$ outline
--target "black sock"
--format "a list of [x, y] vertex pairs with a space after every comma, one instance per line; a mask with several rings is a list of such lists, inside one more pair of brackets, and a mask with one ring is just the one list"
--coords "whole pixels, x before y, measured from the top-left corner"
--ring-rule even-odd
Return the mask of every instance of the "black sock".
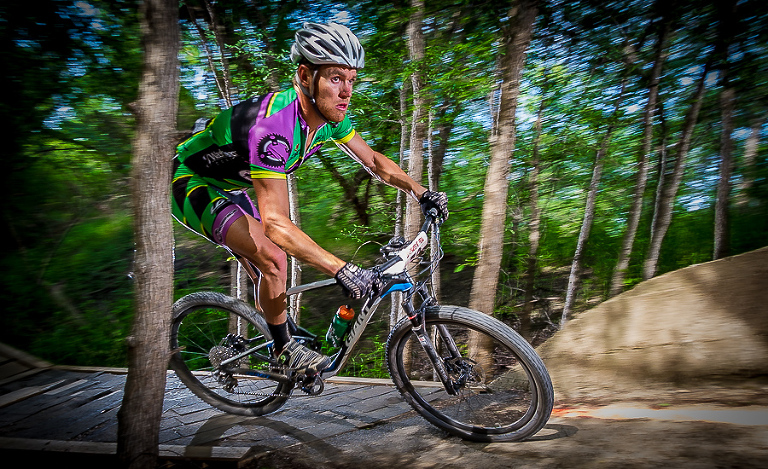
[[278, 352], [282, 351], [284, 347], [291, 339], [291, 334], [290, 334], [287, 322], [283, 322], [282, 324], [275, 325], [267, 323], [268, 328], [272, 336], [274, 343], [274, 350]]

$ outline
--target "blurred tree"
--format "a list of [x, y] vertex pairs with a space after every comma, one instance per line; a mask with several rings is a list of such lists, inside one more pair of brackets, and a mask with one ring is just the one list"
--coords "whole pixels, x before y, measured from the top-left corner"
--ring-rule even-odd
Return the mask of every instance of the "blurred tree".
[[[478, 264], [474, 275], [470, 297], [469, 308], [493, 315], [503, 248], [504, 229], [498, 229], [505, 225], [508, 190], [509, 160], [515, 148], [516, 126], [515, 117], [521, 77], [534, 24], [538, 11], [538, 0], [515, 0], [509, 7], [508, 15], [504, 18], [505, 23], [501, 28], [502, 33], [498, 72], [501, 83], [497, 124], [489, 137], [491, 148], [491, 159], [487, 171], [484, 189], [484, 200], [478, 252]], [[491, 367], [492, 363], [487, 363], [487, 343], [478, 342], [474, 346], [478, 350], [477, 360], [481, 365]]]
[[118, 413], [118, 456], [124, 467], [137, 468], [156, 467], [159, 453], [159, 436], [166, 372], [170, 355], [170, 316], [173, 294], [173, 257], [172, 253], [173, 237], [169, 194], [171, 178], [171, 162], [176, 143], [175, 134], [179, 87], [178, 55], [180, 40], [177, 2], [170, 0], [145, 0], [140, 7], [145, 64], [136, 105], [137, 129], [134, 145], [132, 181], [136, 251], [136, 314], [132, 334], [129, 338], [129, 368], [122, 405]]
[[713, 62], [713, 55], [705, 58], [706, 62], [701, 68], [700, 77], [695, 83], [695, 87], [690, 102], [675, 150], [675, 158], [670, 180], [666, 182], [660, 194], [656, 211], [653, 215], [650, 243], [643, 267], [643, 279], [646, 280], [655, 276], [657, 272], [659, 257], [663, 240], [670, 225], [673, 213], [673, 208], [679, 187], [684, 174], [684, 170], [697, 120], [706, 88], [706, 81]]
[[654, 13], [648, 27], [655, 29], [656, 45], [651, 67], [647, 79], [647, 96], [643, 115], [642, 126], [643, 132], [636, 165], [636, 176], [632, 198], [632, 202], [628, 215], [627, 224], [618, 258], [611, 281], [610, 295], [613, 296], [623, 291], [626, 271], [628, 267], [642, 213], [644, 196], [647, 182], [649, 161], [653, 140], [653, 121], [657, 106], [659, 82], [667, 52], [667, 41], [671, 20], [663, 7], [667, 3], [662, 0], [658, 0], [654, 5]]
[[[410, 144], [408, 160], [408, 175], [417, 182], [422, 183], [423, 179], [424, 159], [423, 154], [427, 136], [428, 102], [425, 88], [427, 63], [425, 61], [425, 39], [423, 34], [424, 24], [424, 0], [411, 0], [410, 16], [408, 21], [407, 36], [410, 66], [411, 89], [413, 98], [411, 123], [410, 124], [411, 131], [409, 140]], [[412, 240], [418, 232], [420, 225], [421, 211], [417, 200], [412, 197], [407, 197], [405, 206], [404, 233], [405, 239]]]
[[719, 73], [720, 87], [720, 94], [719, 99], [721, 119], [720, 155], [719, 176], [715, 201], [714, 242], [713, 259], [719, 259], [730, 254], [730, 213], [733, 164], [733, 145], [732, 134], [734, 130], [734, 117], [736, 102], [735, 89], [730, 79], [731, 71], [729, 65], [729, 58], [731, 46], [735, 39], [737, 22], [737, 2], [730, 0], [720, 0], [715, 3], [718, 17], [718, 36], [716, 48], [718, 54], [716, 67]]

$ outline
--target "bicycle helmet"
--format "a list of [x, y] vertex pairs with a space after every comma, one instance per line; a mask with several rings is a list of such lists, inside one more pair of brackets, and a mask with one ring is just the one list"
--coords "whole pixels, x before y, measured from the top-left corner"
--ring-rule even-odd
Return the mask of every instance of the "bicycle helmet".
[[291, 61], [297, 63], [304, 59], [315, 65], [325, 65], [336, 64], [350, 67], [356, 69], [364, 68], [365, 56], [364, 51], [358, 39], [352, 31], [347, 27], [337, 23], [322, 24], [307, 22], [295, 35], [295, 42], [291, 48]]

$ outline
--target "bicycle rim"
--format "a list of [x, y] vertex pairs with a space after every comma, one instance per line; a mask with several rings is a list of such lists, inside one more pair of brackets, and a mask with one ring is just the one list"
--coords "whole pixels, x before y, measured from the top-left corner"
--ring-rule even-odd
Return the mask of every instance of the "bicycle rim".
[[[546, 424], [552, 409], [554, 399], [551, 381], [543, 363], [530, 345], [510, 328], [499, 321], [482, 313], [462, 308], [441, 306], [428, 309], [426, 316], [426, 329], [451, 378], [456, 394], [450, 395], [434, 373], [431, 361], [417, 339], [408, 320], [401, 321], [393, 330], [388, 341], [388, 362], [393, 380], [401, 393], [414, 409], [434, 425], [463, 438], [476, 441], [512, 441], [524, 439], [536, 433]], [[436, 326], [443, 328], [461, 356], [451, 358], [450, 348]]]
[[[171, 348], [176, 352], [172, 355], [171, 364], [179, 377], [192, 392], [209, 404], [228, 413], [251, 416], [261, 415], [275, 411], [284, 403], [291, 391], [291, 386], [258, 375], [260, 371], [269, 370], [270, 365], [256, 356], [247, 356], [228, 366], [220, 366], [221, 362], [235, 356], [243, 350], [266, 345], [271, 339], [264, 320], [248, 305], [241, 301], [213, 292], [200, 292], [183, 297], [174, 306], [174, 314], [171, 332]], [[270, 352], [264, 346], [259, 352], [265, 356]], [[250, 340], [244, 345], [240, 338]]]

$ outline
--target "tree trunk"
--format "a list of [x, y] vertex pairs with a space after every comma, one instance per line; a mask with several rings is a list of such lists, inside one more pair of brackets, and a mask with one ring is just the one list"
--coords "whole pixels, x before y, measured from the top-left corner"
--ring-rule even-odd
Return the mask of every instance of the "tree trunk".
[[662, 201], [664, 189], [666, 185], [667, 171], [669, 150], [667, 142], [669, 141], [668, 134], [669, 131], [666, 122], [664, 107], [660, 102], [658, 107], [659, 125], [659, 141], [658, 150], [659, 156], [657, 164], [657, 182], [654, 194], [654, 199], [651, 224], [649, 232], [652, 235], [656, 231], [657, 215], [660, 210], [660, 205]]
[[643, 267], [643, 280], [647, 280], [655, 276], [658, 266], [659, 255], [662, 243], [671, 221], [675, 198], [684, 173], [686, 160], [705, 89], [706, 79], [710, 69], [711, 63], [707, 63], [697, 84], [693, 96], [693, 100], [686, 116], [682, 132], [675, 149], [676, 157], [674, 168], [670, 179], [667, 185], [663, 190], [652, 224], [654, 226], [648, 251]]
[[653, 137], [653, 119], [657, 104], [659, 85], [659, 80], [666, 57], [666, 44], [669, 31], [669, 24], [666, 20], [659, 29], [659, 33], [655, 58], [649, 79], [648, 95], [643, 118], [643, 134], [642, 145], [638, 155], [636, 179], [632, 201], [627, 222], [627, 228], [623, 240], [618, 260], [613, 273], [610, 290], [610, 296], [615, 296], [623, 291], [626, 271], [629, 266], [630, 259], [640, 219], [642, 214], [643, 200], [647, 182], [648, 174], [649, 156], [651, 152]]
[[732, 146], [732, 136], [734, 129], [735, 90], [730, 81], [730, 72], [728, 63], [729, 51], [735, 32], [735, 20], [736, 0], [721, 0], [716, 3], [719, 13], [719, 39], [718, 46], [721, 89], [720, 96], [721, 126], [719, 177], [715, 205], [714, 239], [713, 260], [728, 256], [730, 252], [730, 217], [729, 209], [731, 197], [731, 176], [733, 167]]
[[[490, 315], [494, 313], [496, 291], [502, 258], [507, 206], [509, 163], [514, 150], [516, 137], [515, 116], [521, 76], [537, 13], [537, 0], [517, 0], [512, 2], [507, 21], [503, 27], [503, 48], [500, 52], [499, 65], [502, 82], [498, 116], [498, 132], [489, 135], [491, 154], [484, 187], [484, 199], [478, 251], [478, 263], [474, 276], [470, 296], [469, 307]], [[483, 366], [492, 367], [488, 362], [488, 344], [480, 342], [473, 337], [474, 357]]]
[[731, 177], [733, 165], [732, 150], [733, 116], [735, 104], [735, 90], [727, 85], [720, 93], [721, 121], [722, 125], [721, 134], [719, 178], [715, 206], [714, 239], [713, 261], [730, 255], [729, 216], [729, 208], [731, 197]]
[[[400, 169], [405, 169], [405, 150], [409, 140], [408, 122], [406, 114], [407, 108], [407, 92], [408, 82], [406, 79], [403, 83], [399, 93], [400, 99], [400, 121], [401, 131], [399, 155], [399, 165]], [[404, 195], [402, 191], [397, 191], [395, 206], [395, 223], [393, 237], [403, 236], [404, 230], [403, 203]], [[390, 328], [395, 325], [398, 320], [402, 316], [401, 312], [402, 292], [394, 292], [390, 295], [391, 299], [390, 315], [389, 320]]]
[[535, 134], [532, 148], [531, 169], [528, 175], [528, 189], [530, 193], [530, 209], [531, 213], [529, 223], [529, 248], [526, 262], [525, 285], [523, 310], [520, 333], [525, 338], [531, 338], [531, 315], [533, 310], [534, 292], [538, 253], [541, 236], [540, 228], [541, 214], [539, 203], [539, 192], [540, 158], [539, 147], [542, 130], [542, 119], [545, 107], [545, 100], [542, 98], [537, 114], [535, 125]]
[[171, 177], [171, 163], [175, 142], [172, 136], [175, 131], [179, 84], [178, 55], [180, 40], [178, 21], [178, 4], [169, 0], [146, 0], [140, 5], [144, 53], [144, 67], [136, 108], [137, 123], [132, 170], [132, 195], [134, 203], [136, 312], [132, 335], [128, 338], [129, 354], [129, 368], [122, 405], [118, 413], [118, 456], [124, 466], [132, 468], [148, 468], [157, 466], [159, 431], [169, 353], [169, 334], [173, 284], [173, 239], [169, 192]]
[[575, 302], [576, 290], [578, 283], [578, 278], [580, 271], [582, 255], [590, 233], [594, 218], [596, 196], [601, 178], [604, 161], [604, 157], [607, 151], [610, 138], [610, 130], [609, 130], [596, 154], [592, 177], [589, 188], [586, 201], [584, 219], [580, 230], [569, 276], [568, 281], [564, 306], [560, 323], [560, 328], [564, 327], [566, 323], [572, 307]]
[[[423, 34], [424, 0], [411, 0], [412, 11], [408, 26], [408, 44], [410, 61], [416, 66], [411, 77], [413, 100], [413, 111], [411, 124], [410, 147], [408, 165], [408, 175], [419, 184], [423, 180], [423, 154], [426, 135], [426, 107], [423, 89], [424, 85], [423, 62], [425, 55], [425, 47]], [[407, 240], [413, 239], [419, 231], [421, 219], [421, 211], [418, 202], [412, 197], [407, 197], [404, 227], [404, 235]]]
[[[425, 109], [425, 99], [423, 95], [424, 79], [422, 68], [425, 55], [425, 45], [422, 31], [424, 14], [424, 0], [411, 0], [411, 14], [407, 28], [409, 57], [415, 68], [411, 76], [411, 83], [413, 95], [413, 111], [411, 125], [408, 166], [408, 174], [416, 183], [421, 183], [423, 179], [423, 151], [426, 134]], [[406, 200], [404, 227], [404, 237], [409, 241], [414, 239], [420, 228], [422, 215], [419, 203], [414, 198], [409, 196]], [[404, 368], [410, 370], [410, 358], [405, 358]], [[411, 274], [416, 274], [416, 268], [411, 267]], [[410, 357], [410, 353], [406, 350], [403, 357]], [[398, 311], [398, 315], [403, 313]]]

